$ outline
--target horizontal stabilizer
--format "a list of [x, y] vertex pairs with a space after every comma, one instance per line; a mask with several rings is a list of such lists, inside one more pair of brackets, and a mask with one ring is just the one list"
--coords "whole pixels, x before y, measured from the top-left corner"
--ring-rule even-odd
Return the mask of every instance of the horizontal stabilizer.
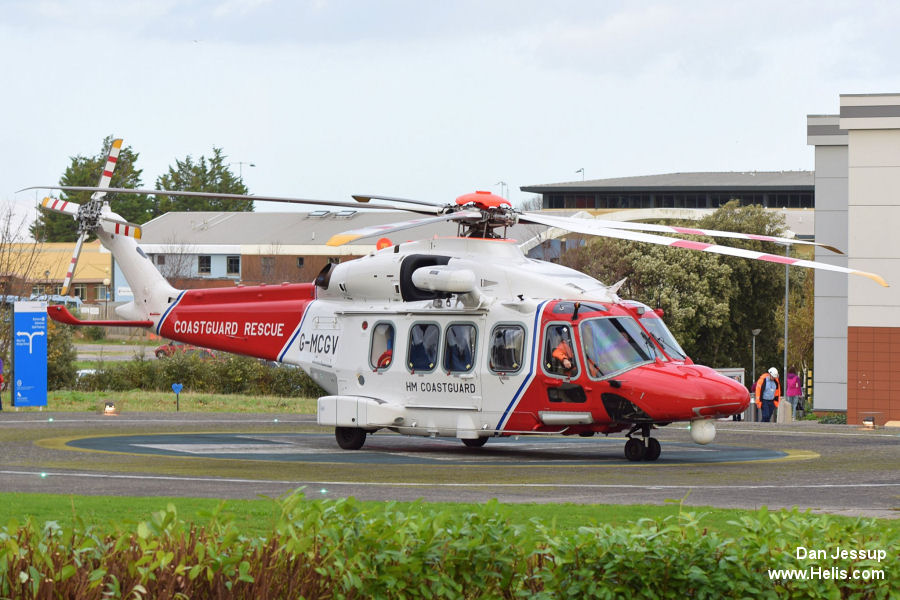
[[81, 320], [72, 315], [64, 305], [52, 305], [47, 308], [48, 315], [52, 320], [69, 325], [84, 326], [126, 327], [141, 327], [146, 328], [153, 327], [154, 323], [149, 320], [135, 320], [131, 321], [119, 320]]

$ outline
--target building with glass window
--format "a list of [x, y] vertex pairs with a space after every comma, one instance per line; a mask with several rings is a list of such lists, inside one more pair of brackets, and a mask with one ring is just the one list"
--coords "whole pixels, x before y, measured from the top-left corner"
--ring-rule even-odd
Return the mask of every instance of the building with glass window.
[[678, 173], [617, 178], [526, 186], [520, 190], [541, 195], [541, 208], [546, 209], [640, 209], [663, 208], [716, 209], [733, 199], [739, 200], [742, 205], [761, 205], [768, 208], [812, 209], [815, 205], [815, 175], [809, 171], [786, 171], [772, 172], [750, 171], [746, 172], [712, 172]]

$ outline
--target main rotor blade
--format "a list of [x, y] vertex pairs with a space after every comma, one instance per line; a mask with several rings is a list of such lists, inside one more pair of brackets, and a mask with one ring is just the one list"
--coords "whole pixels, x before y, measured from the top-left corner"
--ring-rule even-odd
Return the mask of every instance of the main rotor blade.
[[[344, 208], [359, 209], [359, 203], [319, 199], [307, 199], [269, 196], [244, 195], [225, 193], [163, 190], [122, 188], [105, 188], [85, 186], [70, 186], [45, 185], [41, 186], [31, 186], [24, 188], [18, 192], [34, 189], [56, 189], [66, 191], [80, 191], [122, 193], [211, 198], [263, 201], [315, 205], [324, 205]], [[422, 214], [440, 214], [444, 207], [427, 205], [415, 208], [380, 204], [369, 207], [378, 209], [397, 210]]]
[[390, 201], [390, 202], [412, 204], [426, 206], [433, 206], [444, 207], [449, 206], [445, 203], [441, 203], [423, 200], [402, 198], [386, 196], [370, 195], [363, 195], [353, 194], [352, 197], [360, 203], [367, 203], [371, 200], [375, 200]]
[[374, 236], [379, 234], [384, 235], [398, 231], [439, 222], [481, 218], [481, 211], [461, 211], [435, 217], [411, 220], [382, 225], [366, 227], [347, 231], [334, 235], [325, 244], [329, 246], [339, 246], [360, 239]]
[[65, 277], [61, 290], [61, 295], [67, 295], [82, 248], [84, 242], [87, 236], [87, 232], [84, 232], [78, 237], [66, 276]]
[[[603, 229], [624, 229], [638, 231], [646, 231], [664, 233], [675, 233], [685, 235], [703, 235], [711, 237], [720, 237], [771, 242], [783, 244], [813, 245], [827, 249], [838, 254], [845, 254], [840, 250], [833, 246], [811, 241], [780, 237], [715, 230], [671, 226], [599, 219], [585, 219], [570, 217], [547, 216], [552, 218], [567, 222], [573, 220], [578, 223], [592, 224]], [[527, 216], [534, 215], [540, 217], [546, 216], [533, 213], [523, 213]], [[556, 227], [567, 228], [564, 224]]]
[[834, 271], [864, 276], [869, 278], [887, 288], [887, 282], [880, 276], [876, 274], [819, 262], [791, 258], [789, 257], [712, 244], [626, 230], [605, 228], [592, 226], [588, 219], [583, 226], [579, 223], [580, 219], [564, 219], [529, 213], [520, 217], [519, 222], [528, 222], [560, 228], [579, 233], [655, 244], [682, 248], [750, 259], [809, 268]]

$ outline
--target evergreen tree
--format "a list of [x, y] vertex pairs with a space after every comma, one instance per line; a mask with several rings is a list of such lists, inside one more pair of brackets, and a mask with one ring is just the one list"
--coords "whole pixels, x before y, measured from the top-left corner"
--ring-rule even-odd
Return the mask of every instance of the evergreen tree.
[[[104, 139], [99, 153], [90, 157], [78, 155], [71, 158], [71, 163], [59, 181], [60, 186], [96, 186], [101, 176], [114, 136], [109, 136]], [[68, 215], [38, 211], [38, 215], [30, 228], [31, 235], [37, 240], [47, 242], [74, 242], [77, 238], [77, 222]], [[106, 196], [112, 210], [130, 222], [142, 224], [154, 216], [150, 203], [145, 195], [123, 194], [111, 194]], [[141, 188], [141, 170], [135, 166], [139, 155], [128, 146], [123, 146], [120, 150], [117, 163], [109, 187], [134, 188]], [[63, 200], [83, 204], [89, 201], [92, 192], [61, 192], [59, 197]]]
[[[781, 364], [777, 354], [780, 331], [776, 312], [783, 303], [784, 287], [784, 267], [776, 264], [600, 237], [583, 247], [563, 254], [561, 262], [610, 284], [628, 277], [618, 295], [664, 309], [664, 320], [687, 352], [696, 362], [717, 367], [744, 366], [749, 378], [752, 368], [751, 346], [753, 328], [763, 329], [757, 341], [757, 365]], [[686, 226], [776, 236], [784, 233], [784, 221], [781, 215], [756, 206], [741, 207], [737, 201], [733, 201], [698, 222], [682, 223]], [[784, 250], [765, 242], [707, 238], [703, 241], [777, 254]]]
[[[176, 160], [176, 168], [170, 167], [167, 173], [157, 179], [156, 185], [157, 189], [190, 191], [215, 192], [231, 194], [246, 195], [248, 191], [241, 178], [234, 175], [225, 162], [226, 158], [221, 148], [213, 148], [213, 156], [208, 159], [204, 156], [195, 161], [190, 155], [182, 160]], [[161, 196], [156, 197], [156, 214], [174, 211], [253, 211], [254, 205], [252, 199], [239, 200], [216, 198], [201, 198], [178, 196]]]

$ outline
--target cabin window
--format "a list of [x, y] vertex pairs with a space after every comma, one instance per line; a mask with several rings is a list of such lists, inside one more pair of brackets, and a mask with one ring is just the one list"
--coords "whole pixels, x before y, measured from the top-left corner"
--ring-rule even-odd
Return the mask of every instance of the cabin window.
[[521, 370], [524, 351], [525, 335], [525, 328], [519, 325], [498, 325], [492, 330], [489, 354], [489, 366], [492, 372], [499, 373], [512, 373]]
[[198, 274], [211, 274], [211, 255], [198, 255]]
[[431, 323], [413, 324], [410, 331], [407, 361], [407, 366], [411, 372], [428, 372], [436, 369], [440, 338], [440, 328], [435, 324]]
[[574, 351], [574, 343], [572, 337], [572, 328], [566, 324], [552, 324], [547, 327], [545, 336], [544, 353], [544, 368], [550, 374], [567, 377], [575, 377], [578, 373], [578, 366]]
[[587, 364], [588, 373], [591, 378], [603, 378], [653, 360], [656, 348], [634, 319], [627, 317], [587, 319], [580, 324], [581, 339]]
[[452, 324], [446, 330], [443, 363], [444, 370], [450, 373], [468, 372], [473, 369], [476, 349], [477, 329], [473, 324]]
[[388, 369], [393, 361], [393, 356], [395, 333], [393, 324], [384, 322], [376, 324], [372, 330], [370, 353], [370, 366], [375, 371], [383, 371]]

